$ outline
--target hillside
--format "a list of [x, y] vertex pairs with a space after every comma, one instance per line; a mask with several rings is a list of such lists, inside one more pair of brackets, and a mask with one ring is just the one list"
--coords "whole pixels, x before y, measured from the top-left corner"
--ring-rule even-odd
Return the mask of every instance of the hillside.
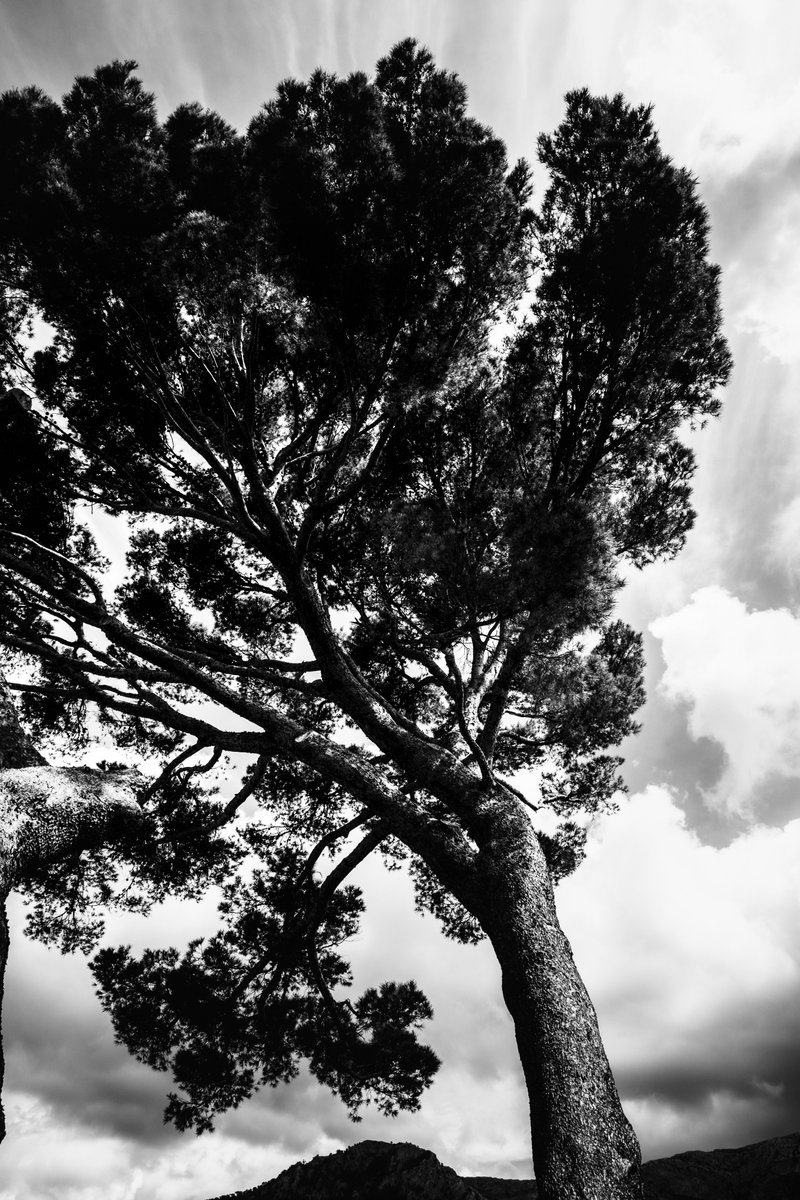
[[[536, 1182], [483, 1177], [459, 1177], [452, 1169], [441, 1164], [434, 1154], [408, 1143], [365, 1141], [340, 1152], [297, 1164], [255, 1188], [226, 1195], [216, 1200], [536, 1200]], [[800, 1195], [800, 1133], [735, 1148], [705, 1152], [691, 1151], [644, 1164], [645, 1200], [796, 1200]]]

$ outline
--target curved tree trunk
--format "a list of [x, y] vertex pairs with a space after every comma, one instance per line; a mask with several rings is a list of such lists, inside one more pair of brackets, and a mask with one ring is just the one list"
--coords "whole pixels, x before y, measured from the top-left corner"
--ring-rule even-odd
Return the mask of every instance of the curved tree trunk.
[[501, 966], [503, 995], [514, 1022], [516, 1038], [530, 1100], [533, 1156], [540, 1200], [642, 1200], [640, 1149], [635, 1135], [623, 1112], [599, 1032], [596, 1013], [574, 963], [570, 946], [557, 918], [549, 869], [527, 815], [516, 806], [501, 802], [490, 820], [489, 838], [482, 843], [477, 865], [477, 891], [469, 905], [490, 939]]

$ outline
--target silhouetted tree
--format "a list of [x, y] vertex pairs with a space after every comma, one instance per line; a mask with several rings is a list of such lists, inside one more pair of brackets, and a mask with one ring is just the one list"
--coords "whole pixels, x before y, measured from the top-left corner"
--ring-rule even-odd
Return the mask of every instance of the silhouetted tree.
[[[349, 1106], [415, 1107], [438, 1063], [415, 1035], [431, 1011], [415, 984], [384, 984], [350, 1003], [341, 944], [354, 931], [363, 903], [347, 877], [373, 851], [407, 860], [421, 904], [459, 941], [489, 937], [499, 961], [531, 1102], [534, 1163], [542, 1200], [640, 1196], [638, 1144], [622, 1112], [595, 1018], [554, 909], [552, 882], [581, 859], [586, 815], [609, 808], [620, 785], [615, 750], [642, 701], [640, 637], [612, 616], [620, 566], [675, 554], [689, 529], [692, 458], [679, 433], [714, 414], [730, 362], [720, 329], [717, 269], [707, 262], [706, 216], [692, 179], [661, 152], [648, 109], [575, 91], [558, 130], [538, 143], [551, 182], [536, 213], [524, 162], [509, 171], [502, 142], [467, 115], [464, 85], [408, 40], [379, 62], [376, 73], [285, 82], [242, 137], [196, 104], [179, 108], [163, 125], [128, 61], [80, 78], [59, 107], [34, 88], [1, 98], [0, 138], [16, 184], [0, 198], [7, 382], [26, 383], [37, 403], [17, 414], [30, 445], [3, 486], [0, 641], [39, 671], [15, 680], [31, 728], [86, 729], [87, 704], [120, 745], [163, 757], [160, 777], [138, 792], [135, 824], [95, 856], [102, 900], [113, 896], [117, 858], [127, 858], [142, 898], [224, 877], [221, 929], [183, 952], [103, 950], [94, 961], [98, 987], [120, 1038], [143, 1061], [172, 1071], [179, 1088], [167, 1111], [179, 1127], [202, 1128], [261, 1084], [291, 1078], [301, 1057]], [[86, 865], [54, 855], [36, 883], [40, 929], [83, 928], [80, 902], [62, 903]], [[127, 579], [111, 594], [83, 518], [88, 504], [127, 520]], [[249, 759], [239, 796], [227, 804], [199, 790], [198, 767], [233, 756]], [[219, 830], [250, 795], [261, 813], [233, 835]], [[23, 333], [34, 313], [53, 330], [49, 344], [32, 350]], [[555, 831], [537, 835], [535, 812], [555, 812]]]

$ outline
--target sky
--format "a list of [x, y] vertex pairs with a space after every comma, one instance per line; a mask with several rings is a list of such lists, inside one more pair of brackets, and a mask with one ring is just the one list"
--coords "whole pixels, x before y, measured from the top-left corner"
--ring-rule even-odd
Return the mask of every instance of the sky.
[[[629, 576], [619, 613], [646, 635], [648, 696], [641, 733], [624, 746], [629, 795], [591, 830], [588, 859], [557, 891], [559, 914], [594, 1002], [624, 1105], [648, 1157], [734, 1145], [800, 1130], [800, 412], [800, 76], [800, 6], [775, 0], [458, 0], [0, 0], [0, 89], [35, 83], [57, 98], [81, 75], [116, 57], [134, 58], [164, 117], [182, 101], [199, 100], [243, 130], [283, 76], [370, 68], [398, 39], [413, 35], [468, 84], [472, 113], [505, 140], [511, 157], [534, 156], [536, 135], [560, 122], [565, 92], [578, 86], [651, 104], [664, 149], [695, 174], [710, 215], [712, 257], [721, 265], [725, 327], [736, 364], [719, 421], [692, 436], [698, 459], [695, 493], [698, 520], [680, 557]], [[370, 915], [352, 949], [357, 989], [391, 978], [416, 978], [437, 1012], [427, 1035], [444, 1064], [419, 1113], [389, 1121], [369, 1112], [359, 1126], [310, 1077], [257, 1096], [200, 1140], [161, 1124], [168, 1079], [137, 1064], [117, 1045], [92, 990], [86, 963], [24, 940], [20, 902], [12, 900], [13, 940], [5, 998], [7, 1139], [0, 1149], [0, 1200], [200, 1200], [255, 1185], [295, 1162], [368, 1138], [414, 1141], [464, 1174], [531, 1175], [527, 1102], [490, 949], [448, 944], [431, 918], [415, 915], [408, 881], [366, 863], [360, 876]], [[112, 917], [107, 941], [138, 946], [179, 944], [214, 928], [212, 901], [193, 909], [168, 904], [155, 919]]]

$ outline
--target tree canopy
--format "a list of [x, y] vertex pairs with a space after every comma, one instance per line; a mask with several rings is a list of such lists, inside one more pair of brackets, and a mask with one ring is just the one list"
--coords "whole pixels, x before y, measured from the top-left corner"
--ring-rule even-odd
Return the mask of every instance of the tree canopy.
[[[363, 903], [347, 876], [373, 850], [408, 862], [422, 907], [436, 914], [447, 934], [468, 941], [492, 923], [476, 895], [483, 854], [499, 845], [497, 813], [555, 812], [555, 832], [539, 838], [556, 879], [580, 861], [587, 815], [612, 805], [620, 783], [617, 749], [643, 699], [641, 637], [613, 616], [621, 569], [677, 553], [693, 520], [688, 491], [694, 462], [681, 434], [715, 414], [730, 362], [720, 328], [717, 269], [708, 262], [707, 219], [693, 179], [662, 152], [647, 108], [577, 90], [567, 96], [564, 122], [537, 146], [550, 183], [535, 205], [526, 163], [509, 167], [501, 140], [467, 114], [465, 86], [408, 40], [365, 73], [285, 81], [242, 136], [197, 104], [182, 105], [162, 123], [131, 62], [115, 62], [78, 81], [59, 105], [32, 87], [0, 99], [0, 147], [17, 185], [0, 195], [0, 264], [5, 290], [1, 360], [5, 382], [33, 395], [32, 407], [11, 392], [0, 410], [9, 467], [0, 478], [0, 630], [30, 728], [81, 737], [90, 710], [109, 740], [161, 763], [141, 802], [148, 820], [122, 851], [93, 850], [34, 882], [44, 915], [60, 897], [62, 934], [89, 900], [123, 893], [143, 905], [165, 891], [222, 884], [221, 930], [183, 952], [104, 950], [94, 962], [99, 989], [120, 1037], [142, 1060], [172, 1071], [179, 1087], [167, 1111], [180, 1127], [203, 1127], [262, 1083], [291, 1078], [301, 1058], [355, 1110], [370, 1097], [386, 1111], [417, 1104], [438, 1063], [416, 1035], [431, 1009], [415, 984], [384, 983], [349, 1003], [342, 944], [356, 927]], [[112, 591], [90, 531], [92, 509], [118, 516], [129, 536], [126, 578]], [[243, 780], [231, 802], [202, 787], [204, 770], [226, 762]], [[248, 799], [260, 807], [234, 836], [222, 828]], [[49, 341], [30, 339], [31, 322], [45, 322]]]

